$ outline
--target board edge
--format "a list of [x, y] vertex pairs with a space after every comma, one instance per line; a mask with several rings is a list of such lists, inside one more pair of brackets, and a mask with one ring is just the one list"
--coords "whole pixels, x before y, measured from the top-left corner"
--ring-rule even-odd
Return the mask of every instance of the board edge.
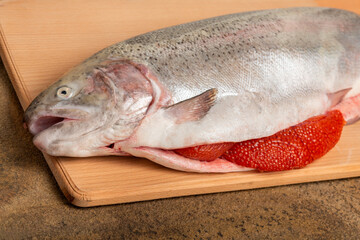
[[30, 103], [30, 99], [25, 85], [23, 84], [21, 75], [17, 68], [9, 48], [7, 46], [7, 42], [3, 29], [1, 22], [0, 23], [0, 56], [7, 72], [12, 83], [14, 87], [13, 87], [15, 91], [23, 109], [25, 109], [28, 104]]
[[[304, 172], [313, 172], [314, 170], [311, 166], [301, 169], [296, 169], [285, 173], [281, 180], [281, 182], [265, 178], [258, 181], [263, 184], [234, 183], [223, 186], [222, 185], [197, 188], [187, 189], [177, 189], [164, 193], [164, 191], [136, 194], [130, 194], [121, 196], [104, 198], [99, 199], [93, 198], [96, 194], [94, 194], [90, 191], [84, 191], [78, 188], [76, 184], [72, 180], [61, 163], [62, 159], [45, 154], [43, 154], [52, 172], [55, 177], [60, 188], [67, 200], [72, 204], [78, 207], [92, 207], [106, 205], [113, 205], [134, 202], [138, 202], [179, 197], [218, 193], [219, 192], [230, 192], [273, 187], [298, 184], [333, 180], [351, 178], [360, 176], [360, 167], [351, 165], [335, 166], [328, 168], [328, 166], [322, 167], [328, 170], [319, 175], [306, 174], [299, 178], [293, 179], [294, 171], [301, 175]], [[346, 169], [346, 174], [343, 173], [342, 169]], [[334, 169], [338, 170], [334, 176]], [[259, 173], [263, 175], [268, 173]]]

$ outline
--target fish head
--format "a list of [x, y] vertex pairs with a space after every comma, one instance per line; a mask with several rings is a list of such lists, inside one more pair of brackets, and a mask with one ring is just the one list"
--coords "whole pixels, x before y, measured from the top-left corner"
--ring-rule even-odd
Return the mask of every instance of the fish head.
[[106, 155], [124, 155], [119, 149], [115, 150], [109, 147], [130, 137], [144, 116], [152, 100], [152, 88], [150, 83], [135, 66], [128, 63], [120, 62], [113, 63], [106, 62], [92, 66], [80, 65], [69, 72], [35, 98], [26, 111], [24, 119], [27, 127], [34, 136], [33, 142], [40, 150], [54, 156], [72, 156], [76, 157]]

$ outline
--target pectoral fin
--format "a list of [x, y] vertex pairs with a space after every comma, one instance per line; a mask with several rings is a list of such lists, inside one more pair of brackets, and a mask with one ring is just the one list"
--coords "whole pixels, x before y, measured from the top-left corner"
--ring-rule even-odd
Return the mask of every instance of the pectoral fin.
[[199, 120], [204, 117], [214, 104], [216, 100], [217, 89], [213, 88], [208, 90], [205, 92], [199, 95], [170, 106], [165, 108], [165, 112], [168, 116], [176, 119], [175, 123], [179, 124], [184, 122], [191, 121], [195, 121]]
[[335, 106], [341, 102], [346, 94], [353, 88], [345, 88], [347, 89], [343, 89], [333, 93], [328, 93], [328, 97], [331, 103], [331, 108]]

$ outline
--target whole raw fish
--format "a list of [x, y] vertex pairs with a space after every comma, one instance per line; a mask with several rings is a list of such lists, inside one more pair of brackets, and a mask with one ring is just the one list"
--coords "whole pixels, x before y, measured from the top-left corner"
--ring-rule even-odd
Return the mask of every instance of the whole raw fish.
[[[38, 96], [26, 110], [25, 119], [30, 131], [35, 135], [34, 145], [51, 155], [60, 156], [130, 155], [144, 157], [168, 167], [186, 171], [213, 172], [241, 171], [247, 168], [218, 157], [212, 161], [201, 161], [190, 159], [175, 150], [200, 146], [218, 146], [213, 144], [237, 143], [255, 139], [261, 139], [335, 109], [339, 110], [344, 119], [349, 123], [355, 122], [360, 116], [360, 18], [357, 14], [338, 9], [318, 8], [291, 8], [249, 12], [222, 16], [176, 26], [144, 34], [116, 44], [102, 50], [71, 70]], [[317, 122], [318, 117], [309, 122]], [[226, 150], [231, 151], [232, 144]]]

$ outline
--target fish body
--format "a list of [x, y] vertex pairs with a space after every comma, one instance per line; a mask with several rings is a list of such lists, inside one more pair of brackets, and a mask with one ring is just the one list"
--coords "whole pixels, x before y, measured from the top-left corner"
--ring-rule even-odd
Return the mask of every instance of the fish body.
[[[217, 17], [167, 28], [144, 34], [110, 46], [97, 53], [69, 72], [36, 98], [26, 111], [25, 118], [31, 132], [35, 135], [34, 142], [40, 149], [52, 155], [73, 156], [116, 155], [131, 155], [145, 157], [166, 166], [187, 171], [238, 171], [244, 169], [221, 159], [208, 163], [191, 160], [177, 155], [171, 150], [207, 144], [237, 142], [266, 137], [340, 106], [340, 111], [347, 112], [345, 120], [354, 122], [360, 116], [358, 99], [360, 92], [360, 17], [353, 13], [337, 9], [319, 8], [289, 8], [241, 13]], [[347, 104], [342, 108], [342, 104], [351, 101], [350, 111]]]

